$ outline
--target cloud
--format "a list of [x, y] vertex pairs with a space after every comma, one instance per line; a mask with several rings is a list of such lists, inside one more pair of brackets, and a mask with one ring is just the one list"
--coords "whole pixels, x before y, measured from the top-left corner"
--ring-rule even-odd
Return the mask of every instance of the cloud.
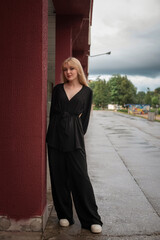
[[122, 74], [140, 76], [157, 79], [156, 77], [160, 76], [160, 4], [160, 0], [94, 0], [93, 15], [93, 24], [91, 32], [91, 55], [102, 53], [109, 51], [111, 51], [112, 55], [107, 55], [95, 57], [89, 59], [89, 66], [90, 74], [108, 74], [112, 75], [117, 73]]
[[160, 87], [160, 77], [153, 78], [142, 76], [128, 76], [128, 79], [131, 80], [132, 83], [136, 86], [138, 91], [145, 91], [146, 93], [147, 89], [148, 88], [152, 91], [153, 91], [157, 88]]

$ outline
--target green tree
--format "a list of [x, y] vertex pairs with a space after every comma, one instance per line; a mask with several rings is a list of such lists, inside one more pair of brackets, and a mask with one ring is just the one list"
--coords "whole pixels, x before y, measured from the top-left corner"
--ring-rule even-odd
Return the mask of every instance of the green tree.
[[160, 94], [160, 87], [159, 87], [154, 90], [155, 94]]
[[157, 107], [155, 106], [159, 104], [159, 100], [158, 96], [153, 96], [151, 102], [152, 100], [152, 106], [155, 107]]
[[137, 90], [135, 86], [134, 86], [130, 80], [128, 80], [127, 76], [122, 76], [118, 74], [119, 75], [113, 75], [107, 83], [108, 92], [110, 93], [110, 103], [112, 103], [122, 105], [129, 103], [135, 103], [136, 101], [136, 94]]
[[94, 92], [94, 89], [96, 85], [96, 81], [91, 81], [89, 82], [89, 86]]
[[145, 104], [145, 95], [146, 95], [144, 91], [139, 91], [136, 96], [136, 103], [139, 104]]
[[89, 86], [92, 88], [93, 92], [93, 103], [94, 103], [96, 107], [100, 108], [104, 108], [103, 109], [107, 106], [108, 102], [108, 93], [107, 88], [106, 81], [99, 78], [97, 78], [96, 81], [89, 83]]
[[154, 97], [155, 95], [158, 99], [158, 103], [155, 104], [160, 106], [160, 86], [158, 89], [157, 87], [154, 91]]
[[152, 103], [151, 92], [149, 88], [147, 88], [147, 92], [145, 96], [145, 104], [147, 104], [151, 105]]

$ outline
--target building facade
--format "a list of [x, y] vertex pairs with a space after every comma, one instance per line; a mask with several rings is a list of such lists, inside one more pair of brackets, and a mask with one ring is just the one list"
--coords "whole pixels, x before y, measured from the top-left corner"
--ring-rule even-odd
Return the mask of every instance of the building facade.
[[0, 107], [1, 111], [0, 124], [0, 230], [11, 231], [15, 230], [24, 231], [43, 231], [48, 217], [48, 210], [46, 198], [47, 187], [47, 157], [45, 139], [47, 127], [47, 113], [49, 111], [52, 86], [60, 82], [60, 75], [61, 65], [64, 59], [70, 56], [78, 58], [81, 62], [87, 76], [88, 70], [88, 58], [90, 46], [90, 30], [92, 14], [93, 0], [70, 0], [66, 1], [60, 0], [39, 0], [35, 1], [29, 0], [2, 0], [0, 4], [1, 28], [1, 37], [0, 41], [1, 51], [1, 62], [0, 67], [1, 71], [0, 86]]

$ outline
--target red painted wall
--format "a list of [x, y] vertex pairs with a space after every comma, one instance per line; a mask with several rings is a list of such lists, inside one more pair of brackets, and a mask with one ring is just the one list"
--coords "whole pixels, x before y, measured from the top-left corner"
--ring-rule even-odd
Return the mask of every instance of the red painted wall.
[[0, 124], [0, 215], [6, 215], [12, 218], [18, 219], [29, 218], [36, 215], [41, 216], [46, 204], [46, 162], [45, 145], [46, 123], [46, 104], [47, 82], [47, 31], [48, 11], [47, 0], [15, 0], [6, 0], [0, 2], [0, 7], [1, 25], [0, 29], [1, 35], [0, 39], [1, 53], [1, 59], [0, 70], [1, 74], [0, 81], [0, 107], [1, 111]]
[[61, 80], [61, 70], [62, 62], [67, 58], [72, 56], [72, 27], [71, 23], [70, 18], [69, 16], [57, 15], [56, 18], [56, 62], [55, 60], [56, 64], [55, 80], [55, 84], [59, 83]]

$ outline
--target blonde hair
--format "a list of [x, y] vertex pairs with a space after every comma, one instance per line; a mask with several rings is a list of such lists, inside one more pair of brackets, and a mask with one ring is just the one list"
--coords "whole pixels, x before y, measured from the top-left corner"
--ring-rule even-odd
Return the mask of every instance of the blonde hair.
[[61, 76], [62, 78], [62, 82], [66, 83], [67, 82], [69, 81], [66, 78], [64, 74], [65, 65], [67, 64], [72, 67], [73, 67], [77, 70], [79, 83], [83, 85], [88, 86], [86, 78], [81, 64], [79, 60], [73, 57], [70, 57], [68, 58], [63, 62], [62, 67], [62, 72]]

